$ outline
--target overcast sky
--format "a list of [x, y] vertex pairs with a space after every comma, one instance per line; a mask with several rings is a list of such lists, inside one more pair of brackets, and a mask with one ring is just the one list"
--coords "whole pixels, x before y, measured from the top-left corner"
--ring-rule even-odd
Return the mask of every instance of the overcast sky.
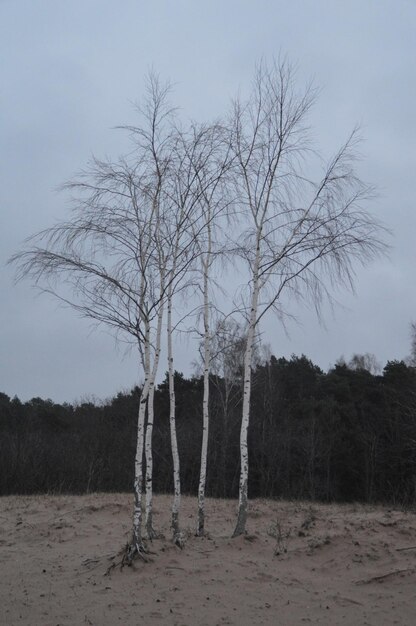
[[[298, 77], [300, 84], [312, 78], [322, 91], [311, 118], [318, 147], [330, 157], [355, 124], [360, 123], [365, 140], [359, 174], [378, 188], [379, 195], [370, 208], [392, 231], [390, 258], [358, 271], [355, 295], [338, 292], [339, 307], [325, 315], [325, 327], [319, 324], [313, 312], [296, 306], [297, 324], [288, 324], [289, 337], [271, 316], [261, 327], [276, 356], [304, 353], [325, 370], [342, 355], [347, 359], [354, 353], [373, 352], [383, 366], [388, 359], [401, 359], [409, 353], [409, 324], [416, 319], [416, 218], [414, 185], [416, 174], [416, 0], [252, 0], [187, 0], [70, 0], [0, 0], [1, 116], [0, 208], [1, 224], [0, 391], [26, 400], [34, 396], [49, 397], [56, 401], [72, 401], [93, 395], [103, 399], [134, 385], [140, 375], [136, 353], [125, 354], [104, 331], [91, 331], [90, 325], [46, 296], [36, 296], [29, 283], [13, 284], [13, 270], [4, 264], [26, 237], [65, 216], [68, 206], [65, 196], [56, 192], [56, 187], [85, 165], [91, 155], [115, 157], [125, 149], [125, 138], [113, 127], [135, 121], [132, 103], [140, 99], [149, 67], [175, 83], [174, 99], [185, 115], [202, 121], [224, 114], [233, 95], [248, 88], [256, 61], [275, 57], [282, 53], [299, 66]], [[189, 374], [195, 343], [178, 345], [177, 368]]]

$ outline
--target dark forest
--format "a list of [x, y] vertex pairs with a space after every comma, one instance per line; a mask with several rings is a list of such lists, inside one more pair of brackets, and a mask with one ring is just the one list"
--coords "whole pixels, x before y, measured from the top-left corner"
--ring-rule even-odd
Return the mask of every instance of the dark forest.
[[[266, 364], [259, 365], [254, 369], [249, 438], [250, 462], [249, 497], [304, 499], [327, 501], [380, 502], [408, 506], [414, 502], [416, 491], [416, 369], [401, 361], [388, 362], [381, 375], [375, 375], [363, 367], [339, 364], [325, 373], [304, 356], [278, 359], [272, 356]], [[82, 402], [74, 406], [36, 398], [24, 403], [0, 392], [0, 494], [131, 492], [133, 486], [137, 420], [140, 389], [136, 388], [128, 393], [121, 393], [105, 403]], [[211, 376], [210, 425], [207, 496], [233, 498], [238, 496], [239, 466], [239, 440], [242, 399], [242, 383], [238, 375], [232, 383], [217, 376]], [[178, 438], [183, 493], [196, 494], [198, 487], [202, 430], [202, 377], [186, 378], [176, 371], [175, 378]], [[172, 491], [172, 462], [169, 431], [169, 399], [167, 379], [158, 388], [155, 396], [154, 459], [154, 491], [166, 493]]]

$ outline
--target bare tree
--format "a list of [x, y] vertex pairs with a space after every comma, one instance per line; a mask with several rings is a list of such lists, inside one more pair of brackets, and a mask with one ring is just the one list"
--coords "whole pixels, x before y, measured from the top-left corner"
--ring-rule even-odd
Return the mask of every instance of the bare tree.
[[152, 537], [151, 514], [151, 428], [153, 424], [153, 392], [160, 354], [163, 313], [170, 281], [175, 277], [168, 273], [166, 243], [160, 226], [173, 206], [164, 190], [169, 172], [172, 123], [167, 123], [172, 113], [167, 104], [168, 86], [162, 86], [154, 75], [149, 75], [147, 95], [142, 112], [144, 124], [140, 127], [127, 127], [134, 140], [134, 149], [127, 158], [122, 158], [115, 163], [95, 159], [89, 168], [63, 187], [75, 194], [72, 219], [30, 238], [27, 249], [10, 259], [18, 265], [18, 277], [32, 278], [45, 291], [53, 294], [71, 306], [83, 316], [114, 330], [117, 336], [133, 340], [140, 352], [144, 376], [139, 405], [135, 465], [133, 527], [132, 540], [126, 551], [126, 560], [129, 564], [137, 555], [143, 556], [146, 551], [142, 538], [143, 454], [145, 439], [145, 416], [149, 393], [151, 397], [146, 443], [148, 496], [147, 501], [147, 533]]
[[[219, 459], [217, 471], [222, 477], [222, 491], [224, 498], [228, 494], [230, 485], [227, 484], [227, 475], [228, 449], [230, 425], [230, 416], [242, 401], [244, 355], [246, 342], [245, 330], [242, 325], [229, 315], [221, 316], [217, 312], [217, 316], [211, 319], [211, 327], [209, 339], [209, 382], [216, 390], [216, 396], [221, 408], [222, 427], [220, 436], [216, 443], [217, 452]], [[194, 362], [195, 371], [198, 375], [202, 375], [205, 383], [206, 364], [205, 339], [204, 333], [199, 349], [199, 360]], [[253, 348], [253, 362], [256, 367], [263, 360], [260, 353], [262, 346], [257, 335]], [[203, 463], [203, 452], [201, 458], [201, 468]], [[202, 534], [197, 527], [197, 535]], [[198, 515], [198, 526], [200, 519]]]
[[374, 375], [379, 375], [382, 369], [380, 364], [374, 354], [365, 353], [363, 354], [353, 354], [347, 365], [348, 368], [354, 370], [364, 370]]
[[[199, 261], [205, 270], [204, 281], [205, 324], [208, 323], [209, 308], [208, 277], [213, 258], [212, 232], [225, 203], [216, 196], [217, 190], [222, 181], [227, 162], [223, 155], [222, 129], [216, 125], [208, 126], [193, 125], [187, 132], [178, 129], [176, 140], [174, 170], [171, 180], [171, 191], [170, 198], [175, 209], [171, 214], [173, 219], [165, 222], [163, 230], [169, 253], [170, 264], [168, 273], [169, 281], [167, 292], [167, 327], [168, 373], [170, 404], [170, 425], [174, 480], [174, 498], [172, 506], [172, 529], [175, 542], [182, 546], [183, 539], [179, 523], [179, 516], [181, 489], [180, 484], [180, 466], [176, 430], [173, 343], [173, 303], [178, 296], [196, 287], [195, 268]], [[207, 382], [205, 394], [204, 407], [208, 407]], [[204, 432], [204, 451], [207, 443], [207, 432]]]
[[213, 273], [214, 264], [221, 260], [223, 271], [226, 252], [223, 247], [222, 229], [226, 223], [230, 224], [230, 201], [226, 185], [226, 177], [230, 164], [229, 143], [222, 127], [218, 125], [199, 129], [195, 135], [197, 150], [193, 150], [191, 162], [196, 176], [199, 215], [197, 232], [193, 232], [200, 265], [198, 287], [202, 297], [203, 341], [203, 377], [202, 438], [200, 472], [198, 491], [198, 507], [197, 536], [203, 536], [205, 532], [205, 500], [209, 431], [209, 393], [211, 361], [211, 350], [212, 332], [210, 326], [213, 304], [213, 288], [215, 284]]
[[232, 318], [228, 317], [217, 322], [214, 329], [211, 345], [211, 361], [212, 381], [217, 393], [220, 402], [222, 415], [222, 428], [221, 439], [219, 443], [221, 471], [223, 483], [222, 488], [224, 498], [230, 487], [227, 483], [228, 452], [230, 431], [230, 416], [242, 402], [243, 373], [244, 355], [246, 339], [242, 325]]
[[168, 188], [173, 167], [173, 154], [175, 142], [174, 120], [173, 111], [169, 105], [170, 83], [162, 84], [155, 74], [151, 73], [148, 78], [146, 99], [141, 110], [145, 122], [144, 126], [138, 127], [129, 126], [125, 127], [132, 134], [138, 149], [137, 161], [147, 165], [150, 176], [146, 191], [149, 195], [155, 218], [154, 238], [157, 250], [156, 265], [149, 273], [149, 277], [154, 283], [154, 276], [158, 276], [161, 299], [161, 305], [158, 311], [156, 331], [154, 341], [154, 357], [152, 365], [148, 355], [142, 353], [142, 360], [149, 377], [149, 386], [147, 402], [147, 421], [144, 447], [145, 445], [146, 473], [145, 481], [146, 489], [146, 530], [148, 538], [152, 539], [157, 535], [153, 527], [153, 462], [152, 441], [154, 418], [154, 391], [161, 350], [162, 326], [165, 304], [175, 276], [168, 268], [168, 260], [171, 252], [162, 228], [165, 223], [171, 221], [170, 213], [174, 208], [169, 198]]
[[238, 515], [234, 537], [244, 532], [246, 523], [249, 473], [247, 435], [249, 425], [252, 355], [255, 330], [263, 316], [271, 309], [282, 316], [282, 296], [287, 292], [300, 299], [311, 297], [318, 309], [323, 297], [329, 294], [326, 283], [352, 285], [355, 261], [367, 262], [382, 250], [377, 221], [362, 207], [373, 191], [359, 179], [353, 169], [357, 136], [355, 130], [326, 167], [318, 184], [306, 179], [303, 164], [310, 151], [306, 117], [315, 99], [315, 91], [310, 86], [302, 93], [296, 92], [293, 68], [284, 60], [269, 68], [263, 63], [256, 71], [252, 92], [247, 102], [235, 101], [231, 118], [232, 135], [235, 158], [234, 181], [244, 227], [235, 249], [246, 264], [249, 274], [248, 292], [243, 300], [247, 326], [247, 337], [244, 360], [244, 391], [240, 443], [241, 465]]
[[[95, 176], [105, 179], [94, 183], [82, 183], [83, 189], [87, 187], [92, 196], [77, 205], [78, 214], [72, 221], [47, 230], [31, 240], [31, 247], [11, 259], [18, 264], [18, 276], [32, 279], [47, 292], [52, 293], [86, 317], [113, 329], [118, 336], [125, 334], [135, 339], [143, 353], [144, 379], [140, 400], [135, 467], [135, 500], [132, 543], [130, 547], [129, 558], [133, 558], [133, 553], [143, 553], [141, 526], [142, 463], [145, 409], [151, 380], [150, 373], [152, 323], [157, 316], [163, 301], [163, 295], [147, 278], [151, 260], [147, 257], [155, 252], [152, 240], [151, 226], [141, 213], [130, 214], [130, 202], [116, 208], [115, 203], [128, 193], [118, 183], [116, 191], [108, 189], [115, 178], [120, 182], [121, 171], [130, 178], [130, 169], [114, 167], [107, 163], [96, 163]], [[150, 286], [154, 300], [150, 299]], [[127, 184], [133, 188], [131, 179]]]

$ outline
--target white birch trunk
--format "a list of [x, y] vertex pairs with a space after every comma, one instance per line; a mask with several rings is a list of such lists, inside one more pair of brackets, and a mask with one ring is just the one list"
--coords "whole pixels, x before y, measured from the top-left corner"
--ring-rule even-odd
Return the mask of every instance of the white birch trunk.
[[170, 425], [171, 445], [173, 464], [174, 496], [172, 507], [171, 526], [175, 543], [182, 546], [182, 539], [179, 524], [179, 515], [181, 494], [180, 475], [180, 465], [177, 441], [176, 426], [174, 376], [172, 340], [172, 293], [169, 289], [168, 300], [167, 323], [168, 370], [170, 407]]
[[258, 273], [260, 254], [259, 239], [257, 244], [255, 264], [253, 272], [253, 279], [251, 301], [251, 305], [244, 360], [244, 378], [242, 419], [240, 435], [240, 458], [241, 462], [239, 492], [239, 504], [237, 522], [233, 535], [233, 537], [239, 536], [245, 532], [247, 515], [248, 497], [248, 476], [249, 472], [248, 451], [248, 432], [250, 412], [251, 382], [252, 370], [251, 368], [253, 347], [257, 318], [258, 300], [260, 285]]
[[157, 536], [153, 528], [152, 510], [153, 494], [153, 466], [152, 439], [154, 419], [154, 398], [155, 382], [157, 374], [161, 349], [161, 341], [163, 314], [163, 306], [158, 315], [158, 320], [156, 334], [156, 340], [154, 360], [149, 385], [149, 392], [147, 405], [148, 411], [148, 417], [146, 430], [145, 447], [146, 469], [146, 511], [145, 515], [146, 519], [145, 523], [147, 536], [150, 540]]
[[[141, 505], [143, 484], [143, 456], [145, 419], [146, 407], [149, 390], [150, 379], [151, 375], [149, 370], [145, 365], [145, 378], [143, 388], [141, 394], [138, 416], [137, 435], [136, 453], [135, 458], [134, 495], [133, 526], [133, 536], [132, 545], [128, 548], [127, 559], [130, 563], [136, 554], [141, 554], [144, 550], [142, 539], [142, 509]], [[150, 331], [149, 324], [146, 323], [144, 349], [144, 364], [149, 363], [150, 343]]]
[[204, 284], [203, 288], [204, 300], [204, 384], [203, 400], [203, 425], [200, 475], [198, 493], [198, 513], [197, 536], [203, 536], [205, 529], [205, 497], [207, 466], [207, 459], [209, 432], [209, 392], [210, 354], [209, 302], [209, 295], [208, 291], [209, 285], [209, 270], [211, 259], [212, 238], [211, 235], [211, 216], [209, 208], [208, 210], [207, 220], [208, 242], [208, 247], [206, 256], [202, 263]]
[[208, 264], [206, 263], [204, 269], [204, 377], [203, 408], [203, 425], [202, 440], [201, 459], [200, 476], [198, 494], [198, 517], [197, 536], [204, 536], [205, 514], [205, 494], [206, 482], [208, 441], [209, 433], [209, 381], [210, 359], [209, 311], [208, 292]]
[[152, 440], [154, 417], [154, 380], [149, 389], [149, 394], [147, 407], [148, 409], [148, 418], [146, 430], [145, 447], [146, 469], [146, 482], [145, 480], [146, 489], [145, 500], [146, 504], [145, 521], [147, 538], [151, 540], [157, 536], [153, 528], [152, 508], [153, 498], [153, 465]]

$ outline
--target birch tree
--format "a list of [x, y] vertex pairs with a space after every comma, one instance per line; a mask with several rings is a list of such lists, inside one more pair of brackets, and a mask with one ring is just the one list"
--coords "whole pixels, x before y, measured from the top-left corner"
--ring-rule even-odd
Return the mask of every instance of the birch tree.
[[231, 486], [227, 484], [227, 467], [229, 462], [228, 453], [230, 426], [230, 415], [242, 401], [242, 381], [244, 354], [246, 339], [242, 325], [232, 318], [225, 318], [216, 322], [212, 336], [211, 345], [211, 364], [212, 381], [222, 408], [222, 430], [221, 439], [219, 443], [221, 464], [221, 472], [223, 479], [222, 491], [225, 498]]
[[146, 471], [145, 481], [146, 493], [146, 527], [147, 537], [152, 540], [156, 535], [153, 525], [153, 460], [152, 441], [154, 418], [154, 391], [161, 350], [162, 326], [165, 302], [176, 276], [174, 271], [168, 272], [168, 260], [171, 250], [166, 244], [166, 239], [162, 230], [163, 223], [171, 221], [170, 211], [174, 208], [167, 192], [172, 169], [172, 157], [174, 142], [174, 115], [169, 103], [170, 84], [163, 85], [155, 74], [149, 74], [147, 86], [147, 96], [141, 110], [146, 124], [140, 127], [126, 127], [134, 138], [138, 148], [138, 157], [150, 173], [149, 181], [146, 191], [149, 195], [155, 218], [154, 238], [156, 245], [156, 266], [153, 273], [158, 276], [161, 299], [161, 305], [158, 311], [153, 363], [151, 364], [148, 356], [142, 354], [142, 359], [149, 374], [149, 387], [147, 399], [147, 422], [145, 438], [145, 449]]
[[[171, 524], [175, 543], [182, 546], [183, 540], [179, 522], [179, 515], [181, 494], [180, 477], [180, 462], [177, 442], [175, 404], [173, 338], [174, 327], [173, 316], [173, 301], [194, 286], [195, 263], [201, 262], [205, 269], [204, 279], [205, 323], [208, 319], [208, 275], [212, 260], [212, 236], [213, 222], [220, 211], [220, 203], [215, 198], [215, 193], [222, 179], [222, 174], [226, 166], [223, 150], [222, 131], [218, 126], [193, 125], [188, 131], [177, 130], [174, 167], [171, 183], [171, 191], [170, 198], [173, 202], [175, 210], [171, 212], [172, 220], [165, 222], [164, 228], [166, 247], [170, 250], [169, 281], [167, 292], [167, 334], [168, 372], [170, 407], [170, 428], [173, 465], [174, 493]], [[204, 407], [208, 406], [207, 390], [204, 390]], [[204, 442], [207, 442], [207, 429], [204, 433]], [[208, 416], [204, 412], [204, 427]]]
[[280, 316], [283, 312], [282, 296], [288, 295], [301, 299], [312, 298], [318, 310], [323, 297], [329, 294], [329, 286], [337, 284], [352, 286], [355, 261], [366, 263], [382, 250], [379, 224], [364, 208], [365, 201], [371, 196], [372, 190], [358, 178], [354, 170], [354, 163], [357, 133], [353, 132], [324, 169], [317, 183], [306, 178], [304, 163], [311, 152], [306, 119], [315, 99], [315, 91], [309, 86], [302, 92], [296, 90], [293, 68], [285, 60], [269, 68], [264, 63], [257, 68], [251, 94], [245, 102], [235, 100], [230, 120], [235, 159], [234, 184], [240, 208], [243, 230], [235, 249], [248, 268], [249, 280], [242, 307], [245, 314], [247, 331], [244, 360], [244, 383], [240, 446], [241, 461], [238, 515], [233, 537], [245, 532], [247, 514], [249, 462], [247, 439], [249, 424], [253, 342], [259, 322], [268, 311], [273, 310]]
[[[83, 316], [114, 330], [118, 337], [127, 336], [128, 342], [132, 337], [143, 353], [144, 379], [139, 404], [134, 489], [135, 499], [133, 519], [133, 535], [127, 556], [129, 560], [136, 554], [143, 554], [145, 550], [142, 540], [141, 520], [141, 510], [144, 426], [146, 404], [151, 382], [152, 323], [158, 317], [163, 301], [163, 292], [149, 280], [149, 272], [155, 250], [151, 221], [136, 205], [137, 182], [133, 183], [130, 170], [125, 164], [116, 166], [95, 162], [95, 181], [72, 184], [90, 194], [82, 203], [79, 198], [71, 221], [49, 229], [31, 240], [29, 249], [13, 258], [18, 264], [18, 275], [31, 278], [45, 291], [54, 295], [72, 307]], [[93, 176], [91, 168], [87, 177]]]
[[171, 110], [167, 103], [168, 86], [162, 86], [152, 74], [148, 81], [148, 90], [142, 110], [143, 125], [139, 127], [126, 127], [134, 140], [134, 149], [127, 158], [122, 158], [115, 162], [94, 160], [88, 169], [63, 188], [75, 194], [71, 219], [47, 230], [30, 239], [25, 250], [11, 259], [18, 265], [18, 276], [31, 278], [46, 291], [58, 297], [86, 317], [115, 331], [117, 337], [131, 339], [138, 346], [143, 368], [144, 382], [142, 387], [138, 414], [135, 465], [133, 523], [132, 539], [126, 550], [125, 560], [129, 564], [137, 556], [144, 556], [146, 550], [142, 536], [143, 455], [145, 440], [145, 419], [147, 402], [150, 394], [146, 443], [147, 471], [146, 525], [149, 537], [153, 535], [151, 509], [151, 474], [152, 470], [151, 441], [153, 421], [153, 392], [160, 355], [163, 315], [169, 281], [176, 277], [167, 268], [167, 253], [162, 235], [161, 223], [168, 218], [172, 205], [164, 189], [170, 167], [171, 131], [174, 125], [170, 123]]
[[212, 261], [212, 240], [211, 207], [209, 201], [206, 208], [207, 210], [206, 216], [207, 226], [207, 244], [206, 253], [201, 255], [201, 266], [203, 281], [203, 330], [204, 334], [203, 345], [203, 416], [202, 440], [200, 474], [198, 490], [198, 511], [197, 536], [203, 536], [205, 528], [205, 498], [208, 448], [209, 428], [209, 379], [211, 355], [210, 346], [210, 318], [209, 295], [209, 278]]
[[222, 261], [222, 268], [224, 268], [225, 249], [221, 249], [221, 231], [230, 220], [230, 206], [232, 205], [226, 185], [226, 177], [231, 163], [229, 145], [224, 129], [218, 125], [202, 129], [198, 133], [197, 149], [192, 152], [191, 163], [196, 177], [199, 214], [197, 220], [198, 232], [193, 235], [200, 267], [198, 286], [202, 298], [203, 340], [203, 391], [201, 459], [198, 492], [198, 517], [196, 535], [203, 536], [205, 532], [205, 500], [209, 433], [209, 404], [212, 332], [210, 323], [213, 304], [213, 267], [215, 262]]

